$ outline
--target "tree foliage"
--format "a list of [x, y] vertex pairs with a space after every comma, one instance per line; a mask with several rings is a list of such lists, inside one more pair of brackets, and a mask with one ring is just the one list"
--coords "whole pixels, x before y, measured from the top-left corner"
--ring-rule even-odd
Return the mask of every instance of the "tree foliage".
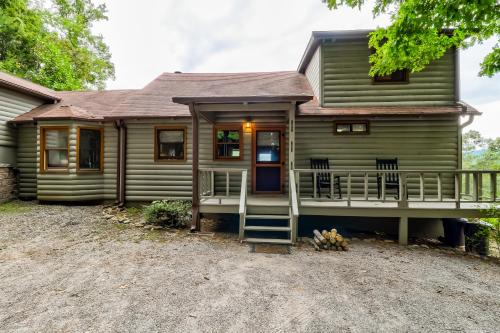
[[56, 90], [75, 90], [95, 88], [103, 89], [108, 78], [114, 78], [114, 66], [110, 61], [111, 56], [107, 46], [104, 42], [102, 36], [91, 33], [92, 23], [107, 19], [105, 5], [96, 6], [89, 0], [49, 0], [45, 2], [38, 2], [27, 0], [1, 0], [0, 5], [0, 69]]
[[464, 169], [500, 170], [500, 137], [493, 139], [485, 138], [477, 131], [472, 130], [462, 135], [463, 165]]
[[[398, 70], [406, 68], [414, 72], [421, 71], [432, 61], [440, 58], [450, 48], [466, 48], [493, 37], [498, 41], [491, 51], [482, 61], [479, 75], [491, 77], [500, 70], [500, 5], [497, 0], [483, 0], [479, 1], [463, 0], [376, 0], [372, 15], [390, 14], [392, 23], [386, 28], [379, 28], [370, 34], [369, 46], [377, 50], [370, 58], [371, 67], [370, 75], [386, 75]], [[331, 10], [345, 5], [354, 8], [360, 8], [368, 1], [364, 0], [323, 0]]]

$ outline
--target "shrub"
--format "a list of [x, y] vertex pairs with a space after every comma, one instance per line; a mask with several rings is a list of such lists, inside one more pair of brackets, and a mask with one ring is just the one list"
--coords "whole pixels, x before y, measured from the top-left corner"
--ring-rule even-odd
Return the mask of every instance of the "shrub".
[[487, 217], [482, 219], [486, 222], [490, 223], [493, 227], [493, 229], [491, 233], [491, 236], [495, 242], [498, 250], [500, 253], [500, 208], [499, 208], [494, 204], [492, 204], [488, 210], [486, 212]]
[[148, 223], [167, 227], [180, 228], [184, 227], [190, 219], [191, 211], [191, 207], [190, 202], [178, 200], [163, 200], [159, 201], [155, 201], [145, 208], [144, 213], [147, 224]]

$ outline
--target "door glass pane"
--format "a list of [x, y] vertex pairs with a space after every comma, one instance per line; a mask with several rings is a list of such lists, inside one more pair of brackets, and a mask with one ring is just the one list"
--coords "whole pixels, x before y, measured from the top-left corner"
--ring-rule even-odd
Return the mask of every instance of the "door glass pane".
[[280, 131], [257, 131], [256, 146], [256, 163], [271, 163], [273, 164], [280, 163]]
[[98, 130], [80, 129], [79, 154], [79, 169], [100, 169], [101, 143], [101, 132]]

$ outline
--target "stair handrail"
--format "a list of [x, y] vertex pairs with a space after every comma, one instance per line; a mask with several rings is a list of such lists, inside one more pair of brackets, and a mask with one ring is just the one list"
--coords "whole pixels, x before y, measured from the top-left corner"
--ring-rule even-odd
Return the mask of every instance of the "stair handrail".
[[299, 212], [297, 194], [296, 183], [295, 178], [295, 174], [294, 170], [290, 170], [289, 175], [289, 194], [291, 210], [291, 239], [293, 243], [296, 243]]
[[244, 235], [244, 226], [246, 217], [247, 203], [247, 182], [248, 172], [246, 169], [241, 171], [241, 177], [240, 199], [239, 204], [239, 215], [240, 219], [239, 224], [239, 240], [243, 239]]

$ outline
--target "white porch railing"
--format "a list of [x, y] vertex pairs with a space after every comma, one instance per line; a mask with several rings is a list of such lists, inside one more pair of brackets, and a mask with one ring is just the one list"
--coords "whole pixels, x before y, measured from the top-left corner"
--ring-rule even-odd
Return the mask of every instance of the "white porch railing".
[[[199, 192], [200, 198], [227, 198], [231, 197], [231, 175], [240, 175], [243, 179], [243, 173], [247, 174], [247, 169], [235, 168], [199, 168]], [[233, 183], [240, 187], [240, 180], [233, 180]], [[219, 191], [217, 191], [217, 184], [219, 184]], [[223, 184], [223, 188], [221, 190], [221, 184]], [[223, 177], [223, 179], [219, 178]]]
[[[460, 202], [479, 203], [499, 203], [498, 186], [497, 182], [500, 170], [377, 170], [353, 169], [349, 170], [337, 169], [326, 169], [322, 170], [312, 169], [295, 169], [295, 175], [299, 204], [301, 199], [311, 199], [319, 201], [346, 201], [349, 207], [352, 201], [367, 201], [372, 200], [383, 201], [398, 201], [399, 207], [407, 207], [408, 201], [417, 202], [440, 202], [444, 201], [456, 203], [456, 207], [460, 208]], [[399, 181], [399, 197], [387, 197], [386, 174], [397, 174]], [[329, 198], [319, 198], [318, 187], [318, 174], [330, 174]], [[335, 198], [334, 187], [335, 176], [340, 176], [342, 185], [342, 198]], [[302, 194], [301, 182], [306, 175], [312, 178], [308, 184], [311, 188], [307, 197]], [[370, 188], [377, 188], [377, 177], [380, 177], [381, 186], [380, 197], [371, 195]], [[418, 196], [408, 196], [409, 184], [413, 192], [417, 192]], [[356, 187], [357, 195], [353, 195], [353, 183]], [[445, 195], [445, 189], [449, 194]], [[442, 184], [446, 182], [446, 187]]]
[[247, 170], [243, 170], [245, 171], [242, 171], [241, 184], [240, 194], [239, 209], [239, 239], [243, 239], [244, 235], [244, 228], [246, 216], [247, 208]]
[[292, 242], [296, 242], [298, 230], [298, 223], [299, 213], [297, 193], [295, 176], [295, 172], [292, 170], [290, 170], [289, 175], [289, 200], [290, 208], [291, 236]]

